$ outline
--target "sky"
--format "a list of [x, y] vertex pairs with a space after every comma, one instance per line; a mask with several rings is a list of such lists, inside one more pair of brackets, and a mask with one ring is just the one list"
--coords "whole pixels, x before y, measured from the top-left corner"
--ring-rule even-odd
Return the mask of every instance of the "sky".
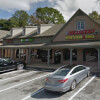
[[15, 11], [19, 10], [23, 10], [27, 11], [29, 15], [33, 15], [31, 14], [35, 13], [36, 9], [40, 7], [42, 8], [43, 7], [51, 7], [56, 9], [60, 11], [64, 17], [65, 20], [67, 21], [79, 8], [81, 9], [88, 14], [92, 12], [93, 11], [97, 11], [100, 15], [100, 0], [0, 0], [0, 18], [7, 19], [8, 19], [13, 15]]

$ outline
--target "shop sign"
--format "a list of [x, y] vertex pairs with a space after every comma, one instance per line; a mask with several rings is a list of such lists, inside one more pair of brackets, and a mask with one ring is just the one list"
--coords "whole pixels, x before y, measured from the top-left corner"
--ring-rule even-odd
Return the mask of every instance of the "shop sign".
[[64, 38], [68, 40], [79, 39], [94, 39], [95, 35], [96, 34], [98, 33], [94, 31], [96, 30], [92, 29], [89, 29], [91, 30], [87, 30], [73, 31], [67, 32], [67, 36]]
[[6, 40], [6, 43], [13, 43], [13, 40]]
[[85, 30], [75, 31], [71, 31], [66, 34], [70, 35], [79, 35], [86, 34], [90, 34], [95, 33], [95, 30], [93, 29], [89, 30]]
[[76, 36], [72, 35], [74, 36], [66, 36], [67, 41], [68, 40], [79, 39], [94, 39], [94, 35], [82, 35]]
[[33, 41], [32, 37], [31, 39], [21, 39], [21, 42], [32, 42]]

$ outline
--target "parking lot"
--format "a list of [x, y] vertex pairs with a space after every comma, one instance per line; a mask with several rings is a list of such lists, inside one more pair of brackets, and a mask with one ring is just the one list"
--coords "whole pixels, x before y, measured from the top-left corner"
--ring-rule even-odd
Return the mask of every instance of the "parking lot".
[[18, 71], [13, 71], [0, 74], [0, 100], [41, 100], [51, 100], [49, 99], [56, 100], [100, 100], [100, 81], [99, 77], [92, 76], [88, 76], [90, 77], [84, 79], [81, 83], [78, 84], [75, 90], [66, 92], [67, 93], [60, 93], [47, 91], [43, 88], [45, 81], [45, 77], [52, 72], [44, 70], [41, 71], [37, 70], [20, 70]]

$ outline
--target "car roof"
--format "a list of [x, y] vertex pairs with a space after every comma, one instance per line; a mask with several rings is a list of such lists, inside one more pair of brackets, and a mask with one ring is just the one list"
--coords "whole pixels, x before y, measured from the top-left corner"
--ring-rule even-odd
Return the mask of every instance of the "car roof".
[[62, 68], [66, 68], [71, 69], [77, 65], [73, 64], [71, 65], [67, 64], [69, 65], [65, 65], [61, 67], [60, 66], [60, 70]]

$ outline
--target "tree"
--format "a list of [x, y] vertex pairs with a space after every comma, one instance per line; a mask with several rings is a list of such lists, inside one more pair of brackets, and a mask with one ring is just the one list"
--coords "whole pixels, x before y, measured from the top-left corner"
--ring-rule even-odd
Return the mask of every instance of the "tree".
[[41, 21], [46, 24], [53, 23], [53, 24], [60, 23], [65, 23], [64, 17], [62, 15], [57, 9], [45, 7], [46, 8], [38, 8], [36, 11], [36, 17]]
[[10, 30], [12, 28], [20, 27], [19, 26], [18, 20], [17, 22], [16, 19], [12, 17], [10, 18], [4, 23], [3, 28], [3, 29], [8, 30]]
[[91, 11], [93, 12], [89, 14], [90, 17], [95, 20], [100, 19], [100, 14], [99, 16], [98, 12], [94, 11]]
[[0, 28], [3, 29], [4, 25], [7, 20], [8, 19], [0, 19]]
[[13, 14], [13, 18], [18, 22], [18, 26], [20, 27], [24, 27], [24, 26], [28, 25], [28, 20], [29, 16], [26, 11], [20, 10], [21, 11], [17, 11]]
[[29, 18], [29, 23], [28, 21], [29, 25], [35, 25], [44, 24], [44, 22], [43, 22], [34, 15], [31, 15]]

